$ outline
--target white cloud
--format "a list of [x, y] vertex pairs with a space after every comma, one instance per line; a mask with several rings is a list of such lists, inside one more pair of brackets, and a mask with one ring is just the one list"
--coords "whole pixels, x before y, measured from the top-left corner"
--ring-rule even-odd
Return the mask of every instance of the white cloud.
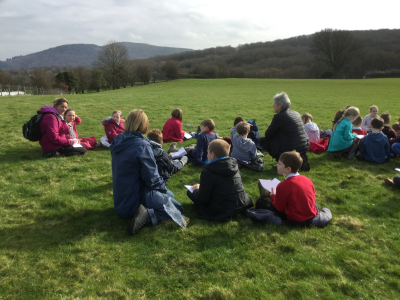
[[0, 37], [2, 41], [0, 48], [0, 61], [13, 56], [28, 54], [60, 45], [74, 43], [83, 43], [103, 45], [109, 40], [139, 42], [155, 45], [199, 49], [210, 47], [240, 44], [281, 39], [304, 34], [310, 34], [325, 28], [332, 28], [353, 30], [391, 28], [398, 28], [397, 1], [381, 0], [378, 4], [357, 0], [349, 1], [339, 0], [332, 2], [310, 0], [277, 2], [249, 0], [245, 1], [199, 0], [184, 1], [180, 0], [158, 1], [138, 0], [134, 1], [122, 0], [67, 0], [63, 1], [43, 0], [30, 1], [24, 0], [0, 0]]

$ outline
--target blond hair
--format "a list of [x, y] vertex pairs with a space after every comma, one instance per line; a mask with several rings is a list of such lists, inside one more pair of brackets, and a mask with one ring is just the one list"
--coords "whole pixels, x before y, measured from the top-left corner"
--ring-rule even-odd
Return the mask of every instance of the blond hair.
[[147, 116], [144, 112], [144, 111], [137, 109], [133, 109], [129, 114], [127, 118], [125, 124], [124, 122], [126, 132], [134, 132], [138, 131], [143, 134], [147, 133], [149, 129], [149, 121]]
[[307, 123], [309, 120], [312, 121], [313, 121], [313, 119], [312, 115], [308, 113], [305, 113], [302, 115], [302, 119], [305, 120], [303, 121]]
[[372, 105], [370, 108], [370, 112], [373, 108], [376, 108], [377, 112], [379, 110], [377, 106], [376, 105]]
[[116, 110], [112, 113], [112, 117], [115, 113], [118, 113], [121, 118], [122, 116], [122, 112], [120, 110]]
[[55, 109], [55, 107], [60, 105], [64, 103], [65, 103], [69, 104], [67, 100], [68, 99], [62, 98], [56, 98], [53, 102], [53, 106]]
[[389, 124], [391, 120], [391, 117], [388, 111], [386, 111], [380, 116], [383, 120], [385, 125], [386, 124]]
[[337, 126], [343, 119], [347, 117], [352, 116], [358, 117], [360, 114], [360, 112], [358, 108], [354, 107], [350, 107], [344, 111], [342, 116], [338, 121], [333, 127], [333, 131], [335, 131]]

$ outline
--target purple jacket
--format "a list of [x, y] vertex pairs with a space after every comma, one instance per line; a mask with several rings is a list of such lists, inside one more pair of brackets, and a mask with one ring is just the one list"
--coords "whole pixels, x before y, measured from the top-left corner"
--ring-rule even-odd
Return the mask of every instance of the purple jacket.
[[[43, 135], [39, 142], [44, 152], [48, 152], [59, 149], [62, 147], [71, 146], [71, 141], [65, 137], [69, 132], [69, 128], [65, 121], [61, 117], [61, 119], [56, 118], [53, 114], [47, 114], [43, 116], [40, 126]], [[53, 113], [59, 115], [58, 111], [54, 108], [50, 106], [46, 105], [36, 112], [39, 113]]]

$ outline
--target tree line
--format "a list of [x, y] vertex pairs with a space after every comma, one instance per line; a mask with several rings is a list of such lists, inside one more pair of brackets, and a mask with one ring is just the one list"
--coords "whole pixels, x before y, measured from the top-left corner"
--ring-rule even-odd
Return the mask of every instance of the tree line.
[[128, 52], [125, 46], [114, 41], [108, 42], [99, 53], [92, 67], [71, 67], [53, 66], [45, 68], [16, 69], [8, 71], [0, 71], [0, 84], [28, 85], [41, 86], [47, 89], [56, 87], [69, 92], [83, 93], [88, 90], [99, 91], [103, 89], [116, 89], [121, 87], [132, 86], [137, 82], [148, 84], [152, 79], [165, 80], [180, 78], [350, 78], [377, 77], [400, 77], [400, 30], [391, 30], [351, 31], [328, 29], [324, 29], [311, 35], [294, 37], [288, 39], [271, 42], [262, 42], [240, 45], [236, 47], [226, 46], [178, 53], [139, 60], [129, 60]]

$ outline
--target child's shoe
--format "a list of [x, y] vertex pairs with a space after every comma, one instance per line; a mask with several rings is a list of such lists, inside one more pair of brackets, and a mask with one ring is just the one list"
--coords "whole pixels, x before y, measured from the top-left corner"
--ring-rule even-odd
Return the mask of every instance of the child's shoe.
[[177, 143], [175, 142], [171, 144], [170, 147], [167, 152], [170, 153], [174, 152], [178, 152], [180, 150], [176, 148]]
[[194, 149], [196, 146], [196, 144], [192, 144], [184, 149], [186, 150], [184, 151], [188, 152], [188, 149], [190, 151]]
[[393, 182], [394, 181], [388, 178], [385, 178], [384, 181], [386, 185], [390, 186], [394, 186], [396, 184]]
[[61, 154], [57, 151], [54, 150], [49, 152], [43, 153], [43, 158], [61, 157]]
[[269, 191], [267, 195], [267, 190], [263, 187], [260, 181], [258, 181], [258, 187], [260, 194], [259, 199], [264, 199], [269, 198]]
[[188, 161], [188, 157], [187, 156], [183, 156], [179, 162], [183, 165], [181, 166], [184, 167], [186, 165]]
[[150, 217], [147, 210], [144, 206], [140, 204], [138, 208], [136, 210], [129, 226], [127, 230], [129, 235], [133, 235], [145, 224], [150, 221]]

